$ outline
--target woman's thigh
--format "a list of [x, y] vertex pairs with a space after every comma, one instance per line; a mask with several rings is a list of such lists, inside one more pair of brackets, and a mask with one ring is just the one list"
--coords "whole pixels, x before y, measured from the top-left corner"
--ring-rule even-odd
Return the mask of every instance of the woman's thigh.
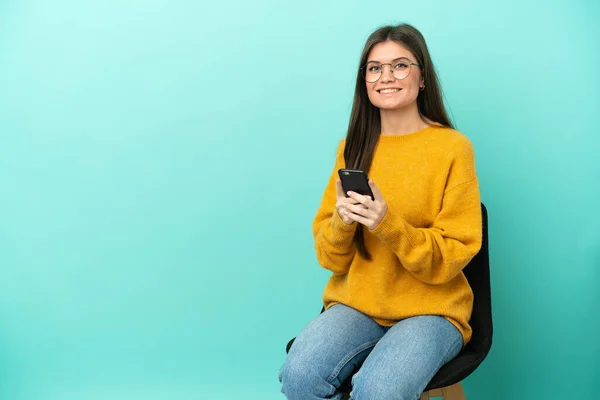
[[358, 372], [353, 378], [353, 384], [351, 398], [359, 400], [376, 400], [399, 399], [410, 400], [417, 399], [436, 372], [446, 363], [456, 356], [462, 348], [463, 340], [462, 336], [456, 327], [443, 317], [431, 315], [426, 315], [409, 318], [401, 321], [390, 328], [373, 349]]
[[322, 313], [307, 325], [296, 338], [280, 371], [279, 378], [283, 385], [282, 391], [290, 398], [303, 398], [327, 398], [335, 393], [343, 381], [352, 375], [358, 365], [362, 363], [379, 340], [384, 336], [386, 329], [378, 324], [366, 315], [356, 310], [338, 303]]

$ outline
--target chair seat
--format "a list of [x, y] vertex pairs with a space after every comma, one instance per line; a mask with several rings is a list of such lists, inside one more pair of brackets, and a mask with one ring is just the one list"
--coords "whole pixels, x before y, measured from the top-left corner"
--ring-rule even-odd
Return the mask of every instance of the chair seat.
[[480, 353], [466, 351], [461, 353], [455, 358], [440, 368], [440, 369], [432, 379], [425, 389], [426, 391], [443, 387], [450, 386], [463, 380], [473, 372], [485, 357]]

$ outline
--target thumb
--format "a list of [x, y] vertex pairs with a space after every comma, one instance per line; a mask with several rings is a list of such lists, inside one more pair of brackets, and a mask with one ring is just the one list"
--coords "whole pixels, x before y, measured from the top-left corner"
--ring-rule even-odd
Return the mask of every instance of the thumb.
[[344, 192], [341, 181], [342, 180], [338, 179], [336, 181], [336, 195], [338, 199], [344, 197], [345, 197]]

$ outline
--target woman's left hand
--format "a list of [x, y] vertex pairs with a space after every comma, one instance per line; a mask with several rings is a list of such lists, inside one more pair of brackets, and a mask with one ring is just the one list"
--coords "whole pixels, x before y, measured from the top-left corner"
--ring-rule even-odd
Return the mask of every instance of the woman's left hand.
[[[349, 217], [353, 220], [364, 225], [370, 229], [377, 227], [383, 218], [387, 211], [387, 205], [381, 193], [373, 181], [369, 179], [369, 185], [374, 195], [375, 199], [371, 199], [370, 196], [361, 195], [351, 191], [348, 192], [349, 197], [361, 203], [356, 205], [348, 204], [346, 206]], [[363, 208], [360, 204], [364, 206]]]

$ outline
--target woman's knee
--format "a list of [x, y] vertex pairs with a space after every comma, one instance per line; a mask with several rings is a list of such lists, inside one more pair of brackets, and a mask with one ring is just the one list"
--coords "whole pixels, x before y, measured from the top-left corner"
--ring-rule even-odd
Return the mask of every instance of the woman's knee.
[[310, 362], [311, 357], [304, 357], [301, 355], [289, 355], [279, 372], [279, 380], [282, 385], [281, 390], [289, 400], [297, 399], [318, 398], [325, 398], [331, 396], [336, 391], [335, 387], [328, 382], [326, 377], [320, 375], [318, 370], [314, 364]]
[[378, 375], [364, 371], [360, 371], [353, 376], [352, 385], [351, 399], [362, 400], [416, 400], [420, 397], [421, 393], [419, 382], [408, 380], [404, 380], [401, 382], [388, 380]]

